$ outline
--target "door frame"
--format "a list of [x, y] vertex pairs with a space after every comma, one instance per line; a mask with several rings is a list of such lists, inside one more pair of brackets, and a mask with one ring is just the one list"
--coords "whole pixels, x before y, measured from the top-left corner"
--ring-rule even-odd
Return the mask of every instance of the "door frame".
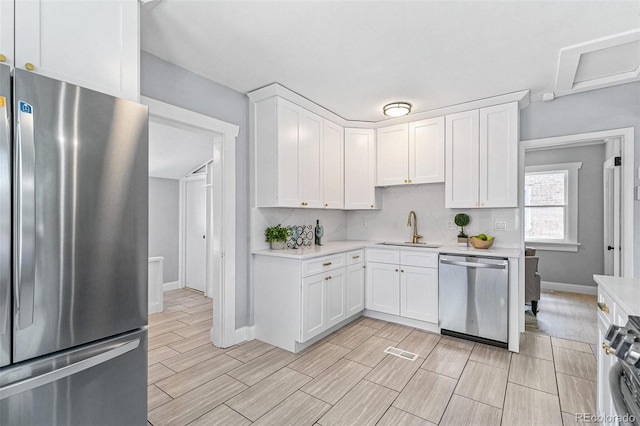
[[[200, 180], [206, 187], [207, 181], [207, 173], [191, 174], [182, 177], [179, 182], [179, 278], [180, 288], [186, 288], [186, 255], [187, 235], [186, 228], [187, 206], [187, 183]], [[205, 272], [205, 282], [204, 295], [210, 298], [213, 293], [212, 283], [210, 280], [209, 274]], [[209, 258], [209, 246], [208, 242], [211, 238], [209, 231], [210, 226], [209, 221], [208, 207], [205, 213], [207, 226], [205, 232], [207, 245], [207, 258]], [[205, 193], [205, 203], [208, 204], [207, 201], [210, 192], [207, 187]], [[214, 223], [221, 220], [218, 218], [213, 218]]]
[[149, 107], [149, 119], [167, 125], [212, 135], [213, 141], [213, 160], [208, 167], [207, 185], [213, 183], [208, 179], [214, 179], [222, 184], [213, 186], [207, 205], [209, 218], [221, 217], [220, 226], [207, 229], [207, 234], [211, 236], [207, 242], [208, 259], [207, 272], [207, 280], [211, 283], [213, 303], [213, 326], [210, 334], [212, 342], [215, 346], [225, 348], [236, 344], [235, 321], [235, 237], [236, 224], [235, 167], [236, 163], [235, 152], [239, 126], [147, 97], [141, 96], [139, 101]]
[[603, 163], [604, 221], [604, 244], [608, 246], [613, 245], [614, 249], [611, 255], [608, 249], [604, 251], [604, 265], [605, 267], [604, 274], [619, 277], [621, 272], [620, 267], [622, 263], [620, 257], [620, 251], [615, 247], [620, 247], [621, 234], [620, 231], [620, 223], [612, 222], [611, 217], [615, 217], [617, 212], [618, 217], [622, 216], [620, 211], [621, 201], [620, 193], [621, 183], [621, 175], [620, 170], [615, 165], [615, 158], [620, 154], [618, 149], [616, 155], [605, 159]]
[[[623, 158], [621, 169], [621, 182], [622, 214], [621, 227], [623, 267], [621, 277], [634, 277], [634, 240], [635, 236], [634, 215], [634, 180], [635, 158], [634, 154], [635, 132], [633, 127], [615, 129], [528, 140], [521, 141], [519, 148], [518, 189], [519, 188], [518, 206], [520, 210], [520, 223], [524, 223], [524, 206], [522, 193], [524, 185], [525, 155], [525, 150], [558, 147], [576, 146], [600, 143], [609, 139], [620, 139], [620, 154]], [[521, 269], [519, 281], [519, 305], [524, 306], [524, 257], [521, 257]], [[520, 331], [524, 333], [524, 310], [520, 311]], [[524, 249], [524, 227], [520, 228], [520, 240]]]

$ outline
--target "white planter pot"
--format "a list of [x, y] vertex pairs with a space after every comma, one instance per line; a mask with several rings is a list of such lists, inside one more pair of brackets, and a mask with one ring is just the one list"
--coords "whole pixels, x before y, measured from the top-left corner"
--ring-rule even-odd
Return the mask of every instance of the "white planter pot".
[[274, 241], [269, 243], [272, 250], [281, 250], [286, 248], [286, 242], [282, 241]]

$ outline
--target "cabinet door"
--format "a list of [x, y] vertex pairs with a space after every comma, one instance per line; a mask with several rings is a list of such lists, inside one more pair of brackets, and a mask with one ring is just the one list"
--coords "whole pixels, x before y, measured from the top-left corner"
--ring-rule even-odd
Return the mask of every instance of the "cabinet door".
[[13, 66], [14, 64], [14, 0], [0, 0], [0, 62]]
[[346, 310], [346, 268], [341, 268], [341, 269], [330, 271], [325, 278], [327, 315], [327, 323], [326, 328], [328, 328], [339, 323], [347, 317]]
[[377, 186], [399, 185], [408, 183], [408, 124], [402, 124], [398, 125], [377, 129]]
[[347, 269], [346, 286], [346, 318], [360, 312], [364, 309], [364, 273], [365, 269], [363, 263], [350, 265]]
[[375, 133], [373, 129], [345, 129], [345, 146], [344, 150], [345, 154], [345, 202], [344, 209], [367, 209], [378, 208], [375, 195], [376, 175], [376, 152]]
[[36, 72], [53, 78], [135, 101], [139, 100], [139, 58], [140, 52], [139, 29], [139, 5], [137, 1], [56, 1], [35, 0], [15, 2], [15, 66], [28, 69], [26, 63], [33, 64]]
[[431, 268], [424, 268], [401, 265], [400, 282], [400, 315], [404, 317], [420, 320], [438, 324], [438, 270]]
[[372, 310], [395, 315], [399, 315], [400, 311], [399, 304], [399, 266], [397, 265], [374, 263], [376, 262], [367, 262], [367, 273], [365, 299], [365, 308]]
[[322, 169], [322, 153], [323, 131], [324, 120], [319, 116], [301, 108], [302, 114], [299, 145], [300, 143], [300, 157], [298, 161], [299, 172], [301, 177], [302, 201], [305, 203], [303, 207], [316, 208], [320, 208], [323, 206]]
[[518, 123], [518, 106], [517, 102], [479, 109], [479, 118], [480, 129], [479, 138], [479, 201], [480, 207], [498, 208], [503, 207], [517, 207], [518, 181], [517, 171], [518, 165], [518, 140], [519, 136]]
[[478, 190], [479, 150], [478, 140], [479, 122], [479, 110], [473, 110], [446, 116], [446, 153], [445, 208], [465, 208], [478, 206]]
[[408, 175], [410, 183], [427, 183], [444, 182], [445, 160], [445, 121], [444, 117], [438, 117], [436, 118], [409, 123], [409, 154]]
[[302, 115], [302, 109], [288, 101], [278, 98], [277, 103], [277, 183], [278, 198], [277, 203], [279, 207], [301, 207], [302, 197], [299, 173], [300, 166], [299, 161], [301, 155], [299, 141], [299, 128], [301, 127]]
[[327, 325], [326, 312], [325, 284], [328, 274], [318, 274], [302, 279], [302, 291], [301, 296], [302, 300], [301, 315], [302, 320], [301, 341], [303, 342], [315, 336], [325, 330]]
[[324, 119], [323, 161], [323, 207], [333, 209], [342, 209], [344, 206], [344, 129], [341, 127]]
[[608, 324], [605, 323], [599, 315], [597, 322], [598, 332], [598, 343], [597, 366], [597, 410], [599, 415], [603, 416], [612, 415], [614, 406], [613, 403], [610, 390], [609, 377], [609, 370], [617, 358], [611, 355], [607, 355], [604, 348], [602, 348], [602, 343], [607, 343], [604, 338], [605, 335], [608, 329]]

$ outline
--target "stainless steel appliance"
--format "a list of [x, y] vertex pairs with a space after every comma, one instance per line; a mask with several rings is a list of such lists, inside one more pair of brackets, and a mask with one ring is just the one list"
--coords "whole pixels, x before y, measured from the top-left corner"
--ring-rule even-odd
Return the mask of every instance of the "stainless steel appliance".
[[507, 347], [508, 337], [508, 259], [444, 254], [439, 259], [439, 325], [443, 334], [466, 338], [502, 347]]
[[146, 425], [147, 357], [147, 297], [148, 107], [17, 69], [0, 66], [0, 424], [13, 425], [63, 424], [68, 425]]
[[614, 364], [609, 373], [610, 388], [617, 415], [616, 421], [622, 425], [640, 425], [640, 316], [629, 316], [628, 321], [625, 327], [610, 325], [605, 338], [610, 344], [607, 353], [612, 353], [620, 359]]

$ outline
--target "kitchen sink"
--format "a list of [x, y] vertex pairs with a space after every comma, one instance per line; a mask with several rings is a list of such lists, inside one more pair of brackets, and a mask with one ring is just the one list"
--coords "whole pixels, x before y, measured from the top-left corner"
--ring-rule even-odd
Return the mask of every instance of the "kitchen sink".
[[442, 246], [438, 244], [421, 243], [403, 242], [381, 242], [383, 243], [378, 243], [379, 245], [400, 246], [411, 247], [432, 248], [438, 248]]

